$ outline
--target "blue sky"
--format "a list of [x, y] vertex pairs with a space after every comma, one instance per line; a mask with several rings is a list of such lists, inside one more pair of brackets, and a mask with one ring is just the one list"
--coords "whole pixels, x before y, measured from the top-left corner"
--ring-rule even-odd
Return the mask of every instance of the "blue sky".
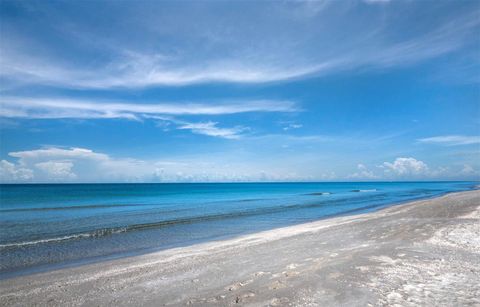
[[0, 178], [2, 182], [153, 182], [418, 180], [480, 180], [480, 1], [284, 1], [244, 2], [197, 1], [187, 2], [131, 1], [9, 1], [0, 0]]

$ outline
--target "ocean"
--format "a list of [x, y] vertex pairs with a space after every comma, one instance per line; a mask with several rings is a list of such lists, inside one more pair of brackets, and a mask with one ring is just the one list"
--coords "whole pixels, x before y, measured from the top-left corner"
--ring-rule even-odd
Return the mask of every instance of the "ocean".
[[345, 182], [341, 183], [208, 183], [112, 184], [36, 184], [0, 185], [0, 278], [5, 278], [85, 263], [139, 254], [214, 240], [219, 240], [250, 233], [342, 215], [362, 213], [409, 201], [437, 196], [451, 192], [473, 189], [477, 182]]

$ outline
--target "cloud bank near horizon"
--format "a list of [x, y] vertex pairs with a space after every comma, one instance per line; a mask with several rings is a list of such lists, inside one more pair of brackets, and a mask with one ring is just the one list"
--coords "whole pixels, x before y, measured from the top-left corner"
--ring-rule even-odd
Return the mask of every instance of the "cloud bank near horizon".
[[[358, 180], [362, 181], [389, 180], [431, 180], [442, 173], [449, 174], [451, 170], [441, 167], [435, 170], [428, 167], [426, 163], [411, 157], [398, 157], [392, 162], [384, 162], [372, 169], [362, 164], [357, 164], [358, 171], [352, 174], [332, 174], [327, 172], [314, 176], [303, 176], [295, 173], [295, 170], [281, 170], [277, 169], [263, 170], [252, 164], [234, 164], [221, 161], [213, 161], [205, 157], [200, 159], [154, 160], [147, 161], [131, 158], [114, 158], [106, 154], [83, 148], [65, 148], [52, 147], [18, 152], [10, 152], [9, 156], [17, 160], [13, 162], [5, 160], [0, 161], [0, 183], [31, 182], [37, 183], [48, 182], [95, 182], [99, 183], [106, 182], [239, 182], [300, 181], [333, 181]], [[480, 172], [469, 165], [464, 165], [456, 171], [460, 174], [470, 176], [479, 176]]]

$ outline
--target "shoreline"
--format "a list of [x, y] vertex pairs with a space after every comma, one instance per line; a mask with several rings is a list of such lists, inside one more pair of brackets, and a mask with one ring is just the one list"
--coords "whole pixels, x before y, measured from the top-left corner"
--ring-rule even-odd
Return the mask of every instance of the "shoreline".
[[[212, 241], [149, 253], [5, 279], [0, 281], [0, 297], [2, 305], [47, 304], [72, 304], [128, 305], [134, 303], [145, 305], [155, 305], [160, 301], [168, 305], [233, 305], [237, 303], [248, 304], [284, 305], [294, 302], [304, 304], [299, 299], [330, 305], [351, 302], [360, 303], [359, 297], [375, 305], [375, 297], [362, 287], [340, 288], [336, 280], [350, 272], [353, 277], [347, 283], [354, 284], [358, 274], [374, 271], [367, 264], [357, 263], [355, 255], [368, 252], [369, 246], [375, 253], [364, 259], [360, 257], [363, 262], [377, 262], [376, 269], [399, 263], [406, 259], [416, 259], [418, 252], [412, 252], [412, 257], [405, 251], [395, 258], [390, 255], [391, 250], [375, 251], [379, 246], [404, 249], [410, 245], [430, 239], [447, 247], [437, 233], [457, 223], [470, 219], [479, 222], [477, 218], [480, 202], [480, 190], [449, 193], [438, 197], [389, 206], [374, 212], [328, 218], [317, 221], [259, 232], [221, 241]], [[389, 298], [391, 291], [383, 298], [388, 303], [401, 302], [402, 293], [397, 291]], [[392, 225], [404, 231], [392, 231], [403, 240], [389, 240]], [[479, 263], [475, 240], [472, 251], [462, 250], [460, 254], [468, 258], [469, 251], [477, 256], [477, 266]], [[325, 271], [320, 277], [329, 277], [319, 283], [316, 270]], [[342, 269], [328, 271], [336, 262]], [[480, 294], [479, 286], [473, 286], [474, 295]], [[115, 301], [119, 293], [127, 301]], [[456, 202], [465, 203], [462, 207], [455, 206]], [[401, 246], [402, 241], [408, 241], [408, 246]], [[375, 275], [378, 280], [386, 273]], [[144, 289], [151, 289], [153, 293], [145, 293]], [[472, 281], [480, 283], [478, 276]], [[337, 294], [332, 296], [332, 286]], [[343, 299], [336, 297], [342, 292]], [[470, 214], [472, 218], [461, 218]], [[352, 274], [352, 261], [355, 269]], [[441, 211], [438, 206], [444, 204]]]
[[[134, 250], [114, 254], [97, 256], [57, 263], [50, 263], [29, 267], [25, 267], [15, 271], [13, 270], [0, 273], [0, 281], [19, 277], [32, 275], [73, 268], [92, 264], [145, 255], [166, 251], [172, 249], [179, 249], [210, 242], [219, 242], [270, 231], [287, 227], [292, 227], [299, 226], [303, 224], [313, 223], [340, 217], [344, 217], [353, 216], [381, 211], [391, 207], [395, 207], [414, 202], [438, 198], [453, 193], [458, 193], [458, 191], [446, 191], [438, 194], [416, 197], [409, 200], [399, 201], [393, 201], [382, 204], [378, 204], [364, 207], [357, 208], [339, 213], [330, 214], [311, 221], [283, 225], [268, 229], [253, 230], [242, 233], [226, 235], [200, 240], [195, 240], [162, 247], [154, 247], [141, 250]], [[479, 185], [470, 186], [470, 191], [480, 189]], [[366, 192], [362, 190], [353, 190], [349, 192]]]

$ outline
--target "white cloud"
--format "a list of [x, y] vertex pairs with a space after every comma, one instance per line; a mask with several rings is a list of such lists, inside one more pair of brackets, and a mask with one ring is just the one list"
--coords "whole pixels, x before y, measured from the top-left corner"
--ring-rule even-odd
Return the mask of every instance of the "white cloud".
[[286, 131], [294, 129], [298, 129], [303, 127], [303, 125], [301, 124], [289, 123], [291, 124], [286, 125], [288, 126], [283, 127], [283, 130]]
[[443, 167], [429, 168], [425, 162], [412, 158], [397, 158], [392, 162], [385, 162], [378, 167], [371, 169], [366, 165], [361, 163], [357, 165], [357, 170], [352, 174], [346, 175], [327, 172], [323, 167], [315, 169], [316, 160], [309, 161], [306, 168], [300, 166], [297, 159], [290, 161], [284, 159], [280, 156], [267, 161], [246, 161], [242, 158], [237, 160], [233, 155], [205, 154], [196, 156], [182, 157], [159, 158], [148, 160], [143, 160], [132, 158], [117, 158], [106, 154], [83, 148], [67, 148], [52, 147], [8, 153], [14, 161], [0, 160], [0, 182], [211, 182], [266, 181], [345, 180], [403, 180], [426, 179], [448, 179], [461, 180], [478, 178], [480, 172], [470, 165], [461, 165], [461, 168], [455, 167]]
[[[10, 97], [0, 97], [0, 116], [8, 118], [57, 119], [63, 118], [92, 119], [106, 118], [113, 119], [152, 120], [157, 121], [157, 126], [165, 132], [173, 128], [192, 131], [193, 133], [229, 139], [238, 139], [248, 128], [243, 126], [227, 127], [219, 128], [217, 122], [189, 122], [171, 116], [192, 115], [209, 115], [213, 116], [251, 112], [295, 112], [300, 110], [293, 101], [258, 100], [203, 104], [193, 103], [176, 103], [138, 104], [118, 102], [95, 102], [87, 100], [63, 99], [41, 99]], [[294, 124], [294, 129], [300, 126]]]
[[433, 144], [443, 145], [448, 146], [465, 145], [476, 144], [480, 144], [480, 136], [475, 136], [455, 135], [446, 135], [442, 136], [438, 136], [426, 138], [418, 139], [419, 142]]
[[72, 172], [72, 168], [74, 164], [70, 161], [48, 161], [44, 162], [35, 163], [35, 167], [45, 173], [49, 179], [56, 181], [61, 180], [69, 180], [74, 179], [77, 177], [75, 173]]
[[159, 159], [147, 161], [130, 158], [115, 158], [105, 154], [82, 148], [64, 148], [52, 147], [46, 148], [8, 153], [10, 156], [18, 160], [14, 163], [4, 160], [0, 162], [0, 182], [216, 182], [257, 181], [294, 181], [310, 179], [287, 169], [281, 170], [276, 167], [260, 171], [258, 166], [250, 163], [233, 163], [229, 157], [226, 161], [219, 161], [218, 157], [205, 156], [188, 159], [164, 160]]
[[374, 170], [369, 169], [367, 166], [361, 163], [357, 165], [357, 171], [347, 176], [348, 179], [369, 180], [404, 180], [425, 179], [429, 178], [433, 179], [446, 178], [459, 178], [458, 173], [460, 172], [451, 171], [447, 168], [443, 167], [439, 167], [431, 170], [426, 163], [411, 157], [398, 157], [392, 162], [384, 162]]
[[202, 122], [198, 123], [187, 123], [180, 125], [177, 129], [183, 130], [187, 129], [192, 131], [193, 133], [229, 139], [237, 139], [241, 137], [241, 133], [248, 129], [248, 128], [239, 126], [231, 128], [221, 128], [217, 127], [218, 123], [214, 122]]
[[464, 164], [462, 169], [461, 170], [461, 174], [466, 175], [477, 175], [477, 177], [480, 173], [479, 171], [475, 170], [472, 166], [468, 164]]
[[187, 102], [181, 103], [153, 103], [149, 104], [101, 101], [97, 101], [72, 99], [0, 97], [0, 116], [6, 117], [41, 118], [123, 118], [132, 119], [144, 117], [151, 115], [216, 115], [233, 114], [251, 112], [290, 112], [299, 111], [294, 102], [290, 101], [258, 100], [239, 101], [219, 103], [191, 103]]
[[105, 154], [95, 152], [89, 149], [79, 148], [65, 148], [52, 147], [41, 149], [13, 152], [8, 155], [19, 160], [16, 164], [6, 162], [18, 169], [20, 168], [30, 175], [28, 179], [36, 182], [67, 181], [71, 181], [77, 179], [95, 182], [109, 179], [114, 180], [118, 178], [129, 179], [129, 171], [133, 169], [135, 164], [135, 160], [123, 159], [113, 159], [109, 156]]
[[12, 157], [19, 158], [21, 163], [25, 163], [26, 161], [45, 158], [53, 159], [62, 158], [91, 159], [90, 160], [104, 161], [110, 159], [107, 155], [99, 153], [94, 152], [89, 149], [79, 148], [73, 147], [69, 149], [60, 148], [54, 147], [50, 147], [52, 148], [47, 148], [27, 151], [11, 152], [8, 155]]
[[363, 180], [367, 180], [378, 179], [381, 177], [372, 171], [368, 169], [365, 165], [360, 163], [357, 166], [358, 171], [354, 173], [347, 176], [347, 178], [354, 179]]
[[423, 161], [410, 157], [398, 157], [392, 162], [384, 162], [373, 170], [369, 169], [366, 165], [361, 163], [357, 165], [357, 171], [345, 177], [348, 179], [361, 180], [440, 180], [471, 180], [469, 179], [477, 180], [480, 175], [479, 171], [475, 170], [472, 166], [465, 164], [460, 167], [453, 165], [446, 167], [442, 166], [430, 167]]
[[411, 176], [428, 175], [429, 168], [424, 162], [411, 157], [407, 158], [403, 157], [400, 157], [395, 159], [393, 163], [388, 162], [384, 162], [381, 166], [385, 171], [387, 173], [392, 173], [399, 176]]
[[238, 139], [242, 137], [245, 131], [250, 129], [247, 127], [241, 126], [237, 126], [230, 128], [223, 128], [217, 127], [218, 123], [210, 121], [206, 122], [190, 122], [183, 120], [177, 119], [172, 117], [158, 116], [151, 116], [147, 117], [157, 120], [157, 127], [159, 127], [166, 131], [170, 130], [170, 128], [174, 128], [180, 130], [188, 130], [196, 134], [200, 134], [214, 137], [218, 137], [228, 139]]
[[20, 165], [16, 165], [5, 160], [0, 160], [0, 182], [6, 182], [4, 183], [12, 182], [16, 182], [18, 181], [23, 182], [27, 182], [33, 178], [33, 172], [31, 169], [25, 168]]
[[[2, 65], [4, 76], [22, 83], [44, 84], [72, 88], [96, 88], [100, 89], [117, 88], [139, 88], [157, 86], [180, 86], [194, 84], [218, 82], [239, 83], [262, 83], [321, 76], [361, 68], [378, 68], [394, 66], [403, 66], [453, 52], [462, 45], [461, 39], [444, 35], [439, 31], [423, 37], [384, 46], [373, 54], [365, 47], [358, 46], [359, 52], [353, 53], [345, 51], [318, 59], [306, 59], [292, 65], [281, 65], [282, 61], [289, 63], [291, 59], [284, 59], [269, 64], [260, 60], [256, 62], [243, 58], [238, 58], [233, 61], [213, 60], [205, 67], [198, 68], [179, 65], [178, 67], [165, 67], [156, 63], [156, 60], [146, 61], [144, 66], [139, 66], [136, 59], [123, 59], [118, 63], [112, 62], [107, 64], [103, 67], [93, 68], [89, 71], [76, 68], [61, 67], [55, 62], [41, 62], [37, 64], [27, 64], [35, 61], [11, 58], [6, 60]], [[4, 63], [23, 60], [25, 64], [16, 65], [15, 70]], [[43, 69], [48, 65], [58, 66], [54, 69]], [[131, 61], [129, 65], [124, 64]], [[310, 62], [305, 64], [300, 62]]]
[[[424, 11], [422, 0], [417, 3], [405, 1], [400, 9], [385, 10], [380, 14], [371, 14], [364, 5], [361, 11], [358, 5], [331, 5], [328, 1], [296, 3], [288, 2], [282, 4], [265, 2], [261, 4], [243, 6], [242, 14], [233, 14], [234, 9], [219, 12], [221, 5], [208, 4], [210, 10], [189, 6], [178, 8], [173, 12], [166, 6], [148, 6], [148, 11], [134, 5], [128, 10], [119, 9], [107, 24], [97, 23], [98, 31], [91, 31], [91, 24], [85, 23], [87, 19], [65, 22], [65, 16], [51, 11], [49, 16], [56, 29], [48, 28], [60, 43], [68, 42], [68, 52], [61, 53], [59, 46], [35, 36], [34, 33], [9, 30], [16, 27], [7, 22], [2, 39], [2, 52], [0, 59], [1, 74], [6, 80], [23, 84], [39, 84], [78, 88], [134, 88], [150, 86], [175, 86], [198, 83], [215, 82], [260, 83], [322, 75], [360, 68], [378, 68], [393, 66], [401, 66], [451, 53], [473, 42], [479, 26], [478, 12], [474, 6], [470, 12], [461, 11], [455, 14], [432, 14], [432, 19], [421, 23], [415, 21], [413, 11]], [[126, 29], [111, 34], [112, 29], [129, 23], [135, 34]], [[392, 30], [384, 20], [395, 20], [397, 26]], [[126, 13], [133, 8], [142, 18], [131, 18], [136, 14]], [[385, 0], [365, 0], [369, 3], [387, 2]], [[33, 56], [31, 50], [42, 50]], [[414, 5], [418, 5], [417, 10], [410, 10]], [[407, 35], [397, 35], [404, 30]], [[349, 24], [345, 26], [344, 20], [349, 20]], [[412, 26], [417, 31], [408, 31]]]
[[[323, 173], [320, 175], [320, 179], [322, 180], [329, 181], [338, 180], [339, 178], [335, 172], [331, 171], [329, 172]], [[313, 176], [311, 176], [311, 180], [315, 180], [317, 179]]]

